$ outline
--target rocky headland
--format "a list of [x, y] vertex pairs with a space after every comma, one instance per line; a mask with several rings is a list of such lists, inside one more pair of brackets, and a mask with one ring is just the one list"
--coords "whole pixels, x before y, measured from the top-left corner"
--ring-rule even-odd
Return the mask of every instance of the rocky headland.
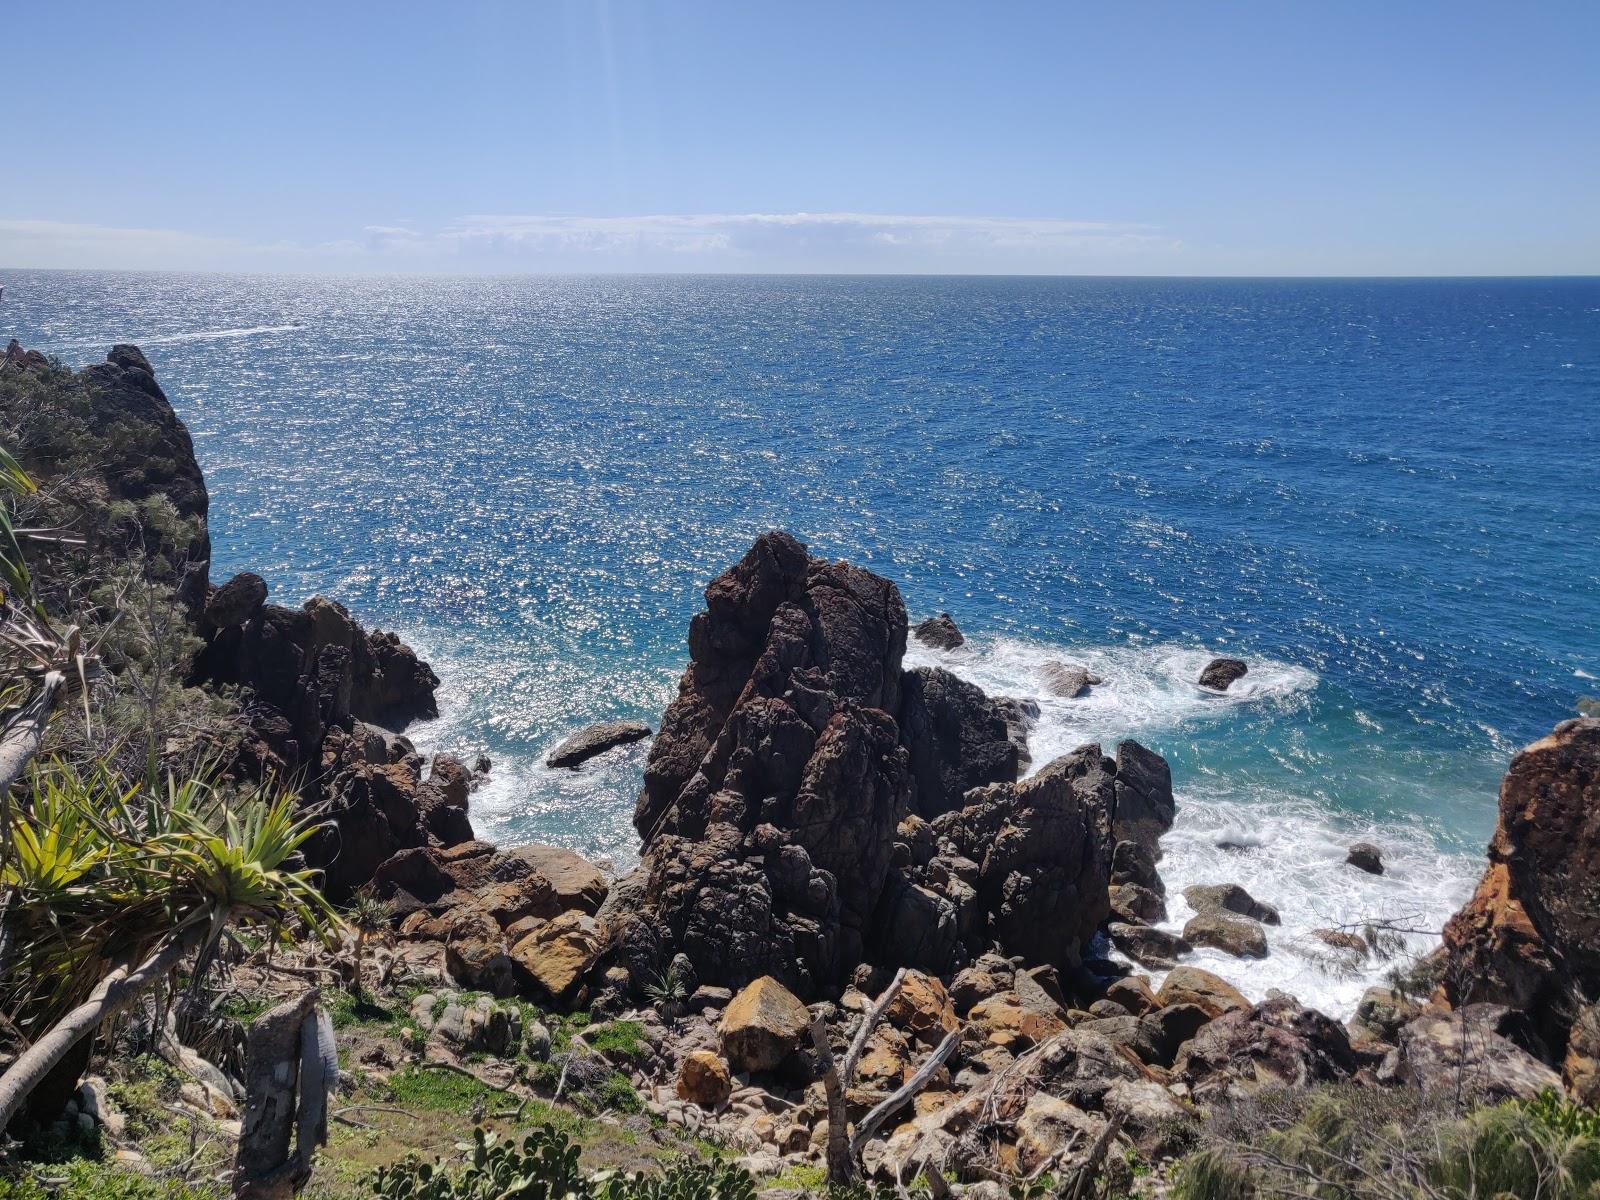
[[[1183, 962], [1195, 945], [1235, 955], [1244, 982], [1277, 911], [1225, 878], [1185, 892], [1196, 914], [1179, 935], [1167, 931], [1160, 844], [1177, 813], [1169, 764], [1139, 742], [1084, 746], [1029, 771], [1027, 697], [994, 698], [943, 668], [903, 666], [910, 625], [897, 585], [858, 566], [818, 558], [789, 533], [769, 532], [705, 588], [678, 691], [651, 741], [635, 815], [640, 865], [618, 880], [559, 846], [494, 847], [474, 837], [470, 794], [490, 765], [419, 754], [402, 729], [435, 713], [436, 675], [394, 634], [367, 631], [336, 601], [315, 597], [297, 610], [274, 605], [259, 575], [211, 581], [206, 489], [188, 437], [138, 349], [123, 345], [71, 382], [87, 423], [133, 449], [76, 487], [81, 505], [162, 496], [184, 524], [141, 518], [138, 502], [93, 528], [91, 549], [115, 555], [131, 536], [155, 546], [195, 644], [184, 684], [233, 699], [229, 738], [206, 734], [237, 774], [293, 780], [326, 827], [307, 852], [336, 903], [364, 894], [389, 902], [397, 945], [385, 953], [431, 983], [410, 1055], [449, 1062], [538, 1039], [508, 1000], [639, 1024], [644, 1047], [624, 1064], [650, 1112], [738, 1148], [759, 1171], [830, 1161], [849, 1122], [862, 1169], [895, 1180], [932, 1170], [982, 1195], [1000, 1181], [1069, 1170], [1120, 1142], [1154, 1163], [1181, 1152], [1209, 1111], [1269, 1090], [1327, 1083], [1495, 1098], [1563, 1087], [1586, 1104], [1600, 1102], [1600, 719], [1570, 720], [1512, 760], [1482, 884], [1404, 986], [1371, 989], [1347, 1023], [1277, 993], [1254, 1005], [1229, 981]], [[636, 723], [577, 736], [551, 760], [571, 769], [607, 747], [651, 735]], [[941, 613], [913, 635], [944, 650], [963, 644], [953, 618]], [[1376, 953], [1379, 937], [1328, 929], [1329, 952]], [[1248, 670], [1240, 660], [1216, 660], [1199, 684], [1224, 691]], [[1063, 663], [1051, 686], [1067, 697], [1101, 682]], [[12, 345], [3, 370], [56, 369]], [[29, 465], [48, 480], [50, 457], [36, 451]]]

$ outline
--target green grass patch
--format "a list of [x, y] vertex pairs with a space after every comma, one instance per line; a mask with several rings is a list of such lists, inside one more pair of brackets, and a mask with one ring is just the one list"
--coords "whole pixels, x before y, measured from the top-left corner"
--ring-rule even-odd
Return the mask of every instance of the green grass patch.
[[402, 1107], [467, 1114], [478, 1104], [488, 1107], [513, 1105], [517, 1102], [506, 1092], [488, 1087], [476, 1080], [452, 1071], [434, 1069], [422, 1066], [408, 1066], [390, 1077], [387, 1086], [395, 1104]]
[[152, 1179], [111, 1163], [80, 1159], [60, 1166], [39, 1167], [15, 1176], [0, 1177], [0, 1200], [186, 1200], [223, 1200], [227, 1190], [213, 1185], [196, 1186], [175, 1179]]
[[641, 1023], [629, 1020], [618, 1020], [590, 1028], [583, 1039], [596, 1052], [615, 1062], [635, 1063], [649, 1056], [649, 1047], [644, 1038], [644, 1031]]

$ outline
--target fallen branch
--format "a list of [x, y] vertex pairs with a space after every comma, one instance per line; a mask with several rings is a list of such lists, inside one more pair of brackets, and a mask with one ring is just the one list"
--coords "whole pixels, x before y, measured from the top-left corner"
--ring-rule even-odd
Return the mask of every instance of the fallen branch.
[[1061, 1193], [1065, 1200], [1083, 1200], [1093, 1186], [1110, 1146], [1120, 1132], [1124, 1121], [1124, 1113], [1116, 1112], [1110, 1119], [1092, 1146], [1086, 1159], [1077, 1169], [1076, 1175], [1071, 1184]]
[[841, 1085], [846, 1088], [852, 1086], [858, 1065], [871, 1032], [882, 1020], [887, 1009], [901, 990], [907, 976], [907, 968], [900, 968], [871, 1008], [867, 1010], [850, 1046], [840, 1069]]
[[822, 1016], [818, 1015], [813, 1020], [810, 1031], [812, 1043], [817, 1055], [828, 1108], [828, 1136], [826, 1152], [828, 1180], [831, 1185], [846, 1186], [852, 1182], [855, 1174], [854, 1159], [848, 1139], [847, 1116], [844, 1098], [844, 1086], [832, 1055]]
[[885, 1121], [928, 1084], [943, 1064], [953, 1053], [961, 1039], [961, 1030], [957, 1029], [949, 1033], [932, 1054], [909, 1080], [867, 1114], [859, 1124], [851, 1144], [852, 1154], [859, 1156], [862, 1147]]

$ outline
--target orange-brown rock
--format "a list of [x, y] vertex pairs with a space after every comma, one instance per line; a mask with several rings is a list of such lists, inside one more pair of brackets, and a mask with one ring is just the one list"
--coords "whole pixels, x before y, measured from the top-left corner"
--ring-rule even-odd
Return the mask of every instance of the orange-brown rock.
[[739, 992], [725, 1009], [720, 1026], [723, 1050], [735, 1070], [760, 1071], [775, 1069], [806, 1038], [810, 1018], [806, 1007], [774, 977], [764, 976], [755, 980]]
[[554, 1001], [561, 1001], [572, 993], [583, 976], [594, 964], [600, 952], [598, 929], [592, 917], [577, 911], [569, 911], [545, 923], [514, 946], [511, 955], [519, 969]]
[[1191, 966], [1179, 966], [1170, 971], [1156, 995], [1157, 1004], [1162, 1007], [1180, 1004], [1193, 1004], [1205, 1011], [1208, 1016], [1215, 1018], [1229, 1011], [1250, 1009], [1251, 1005], [1248, 999], [1234, 987], [1212, 973]]
[[727, 1063], [713, 1051], [701, 1049], [690, 1052], [680, 1064], [676, 1085], [677, 1095], [686, 1101], [707, 1109], [718, 1109], [727, 1102], [732, 1090], [732, 1079]]
[[1066, 1023], [1057, 1017], [1025, 1006], [1013, 992], [1003, 992], [980, 1002], [968, 1013], [968, 1023], [988, 1041], [1016, 1052], [1037, 1045], [1067, 1028]]
[[1445, 928], [1444, 996], [1453, 1006], [1488, 1001], [1530, 1013], [1552, 1049], [1565, 1044], [1572, 1013], [1578, 1005], [1600, 999], [1600, 719], [1564, 721], [1547, 737], [1527, 747], [1514, 758], [1501, 786], [1497, 826], [1489, 847], [1489, 865], [1473, 897]]
[[959, 1023], [948, 991], [938, 978], [914, 970], [908, 971], [901, 988], [885, 1012], [885, 1018], [891, 1025], [909, 1032], [928, 1044], [936, 1044], [957, 1028]]

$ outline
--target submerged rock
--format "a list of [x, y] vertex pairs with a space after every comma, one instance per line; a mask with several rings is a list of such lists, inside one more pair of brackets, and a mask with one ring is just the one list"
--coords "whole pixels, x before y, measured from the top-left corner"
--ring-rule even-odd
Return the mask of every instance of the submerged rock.
[[1204, 668], [1198, 680], [1199, 686], [1216, 691], [1226, 691], [1236, 680], [1245, 676], [1248, 672], [1248, 665], [1240, 659], [1223, 657], [1214, 659]]
[[1091, 686], [1100, 684], [1102, 680], [1080, 664], [1050, 660], [1040, 667], [1040, 676], [1045, 685], [1053, 694], [1065, 698], [1076, 698], [1086, 693]]
[[916, 638], [925, 644], [941, 650], [952, 650], [964, 644], [966, 639], [949, 613], [945, 612], [920, 622], [913, 631]]

